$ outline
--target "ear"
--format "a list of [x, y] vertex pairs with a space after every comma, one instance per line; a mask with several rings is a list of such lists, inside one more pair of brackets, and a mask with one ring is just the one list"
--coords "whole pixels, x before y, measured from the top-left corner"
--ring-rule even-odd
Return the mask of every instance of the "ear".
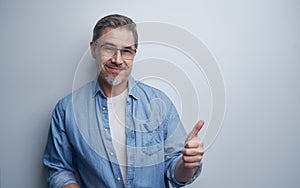
[[90, 42], [90, 46], [91, 54], [94, 59], [96, 58], [95, 47], [94, 42]]

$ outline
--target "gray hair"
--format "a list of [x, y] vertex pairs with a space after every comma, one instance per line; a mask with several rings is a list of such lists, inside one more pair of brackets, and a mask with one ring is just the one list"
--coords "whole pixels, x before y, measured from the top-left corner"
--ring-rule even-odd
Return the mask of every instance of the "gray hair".
[[108, 15], [100, 19], [95, 26], [93, 30], [93, 37], [92, 41], [94, 42], [99, 38], [101, 37], [103, 31], [107, 28], [114, 28], [123, 27], [127, 29], [132, 32], [135, 42], [135, 48], [139, 47], [138, 46], [138, 35], [136, 27], [136, 25], [132, 19], [126, 16], [117, 14], [110, 14], [112, 15]]

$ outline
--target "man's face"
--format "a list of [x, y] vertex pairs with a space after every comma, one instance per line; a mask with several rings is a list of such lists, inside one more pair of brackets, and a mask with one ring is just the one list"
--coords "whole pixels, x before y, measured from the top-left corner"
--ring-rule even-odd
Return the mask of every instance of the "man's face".
[[131, 31], [125, 28], [115, 28], [117, 29], [110, 28], [106, 28], [103, 32], [101, 36], [97, 41], [92, 43], [91, 46], [92, 56], [95, 58], [100, 72], [99, 77], [100, 81], [103, 81], [108, 84], [112, 86], [116, 86], [126, 82], [131, 72], [133, 60], [135, 53], [134, 49], [135, 49], [134, 45], [135, 41], [133, 35]]

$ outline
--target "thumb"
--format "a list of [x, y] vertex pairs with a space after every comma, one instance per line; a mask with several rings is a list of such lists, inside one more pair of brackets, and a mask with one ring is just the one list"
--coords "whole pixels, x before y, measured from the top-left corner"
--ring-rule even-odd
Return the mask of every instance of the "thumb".
[[186, 139], [186, 143], [192, 139], [192, 138], [197, 137], [199, 132], [202, 128], [204, 124], [204, 121], [202, 120], [200, 120], [193, 128], [192, 130], [188, 135]]

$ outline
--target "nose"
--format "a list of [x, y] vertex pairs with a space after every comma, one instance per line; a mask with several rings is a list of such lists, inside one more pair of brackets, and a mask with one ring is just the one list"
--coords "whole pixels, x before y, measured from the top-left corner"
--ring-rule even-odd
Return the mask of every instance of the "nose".
[[123, 60], [120, 50], [117, 50], [115, 54], [114, 54], [112, 58], [112, 62], [118, 64], [122, 64], [123, 62]]

